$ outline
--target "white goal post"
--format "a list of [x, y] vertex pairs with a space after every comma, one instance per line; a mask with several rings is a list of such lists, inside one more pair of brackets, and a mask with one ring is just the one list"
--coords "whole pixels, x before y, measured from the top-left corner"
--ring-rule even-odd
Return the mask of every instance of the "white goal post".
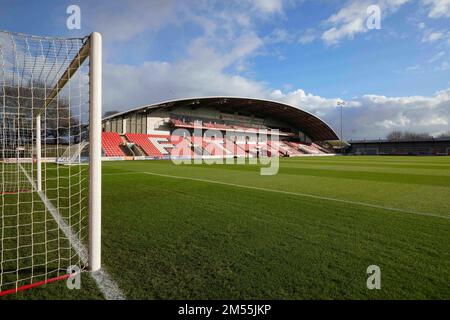
[[[0, 296], [68, 277], [67, 268], [75, 266], [81, 270], [98, 271], [101, 267], [101, 147], [102, 69], [102, 39], [100, 34], [95, 32], [84, 38], [64, 38], [35, 36], [9, 32], [0, 30], [0, 197], [1, 201], [0, 218]], [[65, 155], [69, 157], [70, 166], [60, 165], [58, 159], [64, 159]], [[87, 166], [81, 154], [82, 150], [88, 159]]]

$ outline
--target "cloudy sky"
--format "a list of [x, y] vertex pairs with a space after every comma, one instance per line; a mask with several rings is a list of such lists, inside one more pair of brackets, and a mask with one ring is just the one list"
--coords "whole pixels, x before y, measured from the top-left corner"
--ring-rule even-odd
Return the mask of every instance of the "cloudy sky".
[[[339, 131], [339, 111], [335, 104], [341, 100], [347, 102], [344, 111], [344, 139], [381, 138], [394, 129], [429, 132], [435, 135], [450, 130], [450, 0], [235, 0], [210, 1], [202, 0], [123, 0], [119, 1], [105, 0], [66, 1], [62, 0], [0, 0], [1, 7], [0, 16], [0, 29], [42, 35], [80, 36], [98, 30], [104, 35], [104, 110], [119, 110], [170, 99], [198, 96], [225, 95], [265, 98], [284, 102], [308, 110], [322, 118]], [[66, 26], [66, 7], [75, 4], [81, 8], [81, 30], [68, 30]], [[373, 15], [366, 10], [372, 5], [377, 5], [381, 11], [381, 29], [368, 28], [367, 22]]]

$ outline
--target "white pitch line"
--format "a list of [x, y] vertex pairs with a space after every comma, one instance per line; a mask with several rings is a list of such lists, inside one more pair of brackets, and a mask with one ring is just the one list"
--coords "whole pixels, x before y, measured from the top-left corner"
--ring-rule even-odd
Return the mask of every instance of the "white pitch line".
[[445, 217], [437, 214], [408, 210], [392, 207], [383, 206], [379, 205], [362, 202], [334, 198], [321, 196], [310, 194], [302, 193], [271, 189], [267, 188], [244, 185], [237, 184], [220, 181], [211, 180], [188, 177], [171, 175], [157, 173], [151, 172], [134, 172], [137, 174], [144, 174], [163, 177], [186, 180], [216, 184], [229, 186], [233, 187], [249, 189], [290, 195], [323, 200], [336, 202], [366, 207], [386, 210], [390, 211], [410, 214], [424, 216], [439, 218], [447, 220], [450, 220], [450, 217]]
[[[87, 249], [72, 230], [66, 223], [56, 208], [46, 196], [44, 192], [40, 191], [36, 191], [48, 210], [57, 223], [59, 227], [69, 241], [73, 248], [80, 258], [84, 265], [88, 264], [88, 251]], [[106, 300], [125, 300], [125, 296], [117, 285], [112, 279], [110, 275], [103, 269], [97, 270], [99, 271], [89, 273], [94, 280]], [[36, 186], [24, 168], [19, 164], [21, 169], [34, 188], [37, 190]]]

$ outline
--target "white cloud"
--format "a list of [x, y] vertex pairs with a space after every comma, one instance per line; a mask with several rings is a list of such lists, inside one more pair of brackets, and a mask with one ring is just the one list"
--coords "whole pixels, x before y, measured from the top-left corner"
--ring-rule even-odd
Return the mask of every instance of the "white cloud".
[[420, 66], [418, 65], [412, 65], [414, 66], [409, 66], [405, 68], [405, 71], [410, 72], [416, 72], [420, 70]]
[[[269, 98], [275, 99], [296, 106], [306, 108], [310, 111], [314, 112], [329, 108], [335, 108], [338, 102], [343, 100], [340, 98], [326, 98], [316, 95], [310, 93], [306, 93], [303, 89], [297, 89], [288, 93], [284, 93], [278, 89], [271, 92], [270, 91]], [[360, 106], [359, 101], [349, 101], [348, 104], [349, 106], [356, 107]]]
[[283, 0], [247, 0], [255, 9], [263, 13], [269, 14], [278, 13], [282, 13], [283, 9]]
[[431, 32], [423, 37], [422, 42], [434, 42], [443, 38], [445, 34], [442, 32]]
[[284, 43], [291, 44], [295, 42], [302, 44], [307, 44], [313, 41], [317, 38], [317, 30], [310, 28], [300, 32], [294, 31], [294, 32], [284, 29], [280, 28], [276, 28], [270, 33], [271, 34], [263, 39], [266, 44], [273, 44]]
[[441, 59], [445, 56], [445, 52], [443, 51], [441, 51], [437, 53], [431, 57], [428, 61], [428, 63], [433, 63]]
[[197, 37], [190, 40], [181, 56], [173, 61], [147, 61], [140, 64], [107, 64], [104, 69], [105, 95], [105, 106], [110, 109], [119, 109], [123, 110], [135, 105], [142, 105], [164, 100], [205, 95], [264, 95], [265, 86], [261, 83], [249, 79], [239, 74], [246, 70], [246, 61], [264, 45], [263, 41], [252, 29], [252, 23], [243, 15], [231, 15], [224, 12], [212, 10], [211, 15], [201, 15], [184, 8], [184, 19], [201, 27], [202, 33]]
[[275, 43], [288, 43], [292, 42], [293, 38], [293, 35], [285, 29], [277, 28], [267, 37], [265, 42], [270, 44]]
[[399, 115], [396, 120], [390, 120], [386, 119], [384, 120], [375, 122], [375, 125], [382, 128], [389, 130], [396, 129], [394, 128], [404, 127], [410, 124], [411, 120], [403, 115]]
[[429, 12], [428, 17], [433, 18], [435, 18], [450, 17], [450, 0], [422, 0], [423, 4], [429, 7]]
[[353, 39], [356, 34], [367, 32], [368, 30], [366, 26], [367, 12], [367, 8], [371, 5], [378, 5], [381, 10], [381, 14], [383, 19], [396, 11], [404, 4], [411, 0], [380, 0], [374, 1], [362, 0], [354, 0], [328, 18], [325, 22], [326, 25], [330, 25], [332, 27], [323, 32], [321, 39], [328, 45], [334, 45], [345, 39]]
[[[382, 138], [393, 129], [410, 130], [418, 132], [439, 132], [448, 130], [450, 122], [450, 87], [449, 89], [441, 91], [430, 97], [422, 96], [390, 97], [378, 95], [366, 95], [349, 100], [344, 107], [344, 138]], [[304, 90], [299, 89], [284, 94], [279, 90], [272, 91], [269, 97], [307, 110], [322, 118], [335, 128], [339, 128], [339, 110], [336, 106], [340, 98], [326, 98], [304, 92]]]
[[450, 45], [450, 31], [448, 30], [441, 30], [425, 29], [423, 33], [422, 42], [427, 43], [436, 43], [441, 46], [446, 44]]
[[308, 29], [300, 35], [298, 39], [298, 42], [302, 44], [306, 44], [311, 42], [315, 40], [317, 36], [316, 33], [317, 32], [313, 29]]
[[135, 106], [166, 100], [188, 97], [215, 95], [241, 95], [245, 96], [264, 95], [264, 85], [237, 75], [226, 74], [219, 66], [221, 64], [216, 62], [214, 66], [209, 67], [199, 61], [191, 62], [186, 61], [174, 64], [166, 62], [152, 61], [137, 66], [125, 65], [105, 65], [104, 78], [105, 95], [104, 104], [111, 109], [125, 110]]
[[325, 43], [330, 45], [338, 43], [341, 39], [348, 38], [353, 38], [355, 34], [366, 31], [364, 24], [366, 16], [366, 12], [368, 5], [366, 2], [354, 1], [331, 16], [327, 19], [327, 23], [334, 26], [323, 33], [321, 38]]
[[334, 27], [326, 31], [322, 34], [321, 38], [325, 43], [330, 45], [337, 44], [340, 40], [344, 38], [353, 39], [354, 35], [359, 33], [367, 31], [363, 25], [363, 19], [358, 18], [345, 24], [339, 28]]
[[435, 71], [445, 71], [450, 70], [450, 62], [446, 61], [444, 61], [440, 64], [441, 65], [437, 67], [436, 66]]

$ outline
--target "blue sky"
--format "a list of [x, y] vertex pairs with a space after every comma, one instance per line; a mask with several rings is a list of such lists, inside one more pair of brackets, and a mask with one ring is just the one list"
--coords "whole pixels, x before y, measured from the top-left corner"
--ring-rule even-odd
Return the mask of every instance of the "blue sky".
[[[450, 130], [450, 0], [310, 0], [170, 1], [134, 0], [122, 1], [0, 0], [1, 7], [5, 9], [0, 12], [0, 29], [42, 35], [76, 36], [85, 35], [94, 30], [104, 35], [104, 110], [123, 110], [136, 106], [169, 99], [208, 95], [240, 95], [278, 100], [311, 111], [338, 129], [339, 120], [336, 102], [342, 100], [346, 101], [344, 138], [380, 138], [395, 129], [438, 134]], [[66, 8], [74, 3], [81, 8], [81, 30], [67, 30], [66, 25]], [[367, 9], [369, 5], [378, 5], [381, 13], [381, 29], [368, 29], [366, 23], [368, 18]]]

